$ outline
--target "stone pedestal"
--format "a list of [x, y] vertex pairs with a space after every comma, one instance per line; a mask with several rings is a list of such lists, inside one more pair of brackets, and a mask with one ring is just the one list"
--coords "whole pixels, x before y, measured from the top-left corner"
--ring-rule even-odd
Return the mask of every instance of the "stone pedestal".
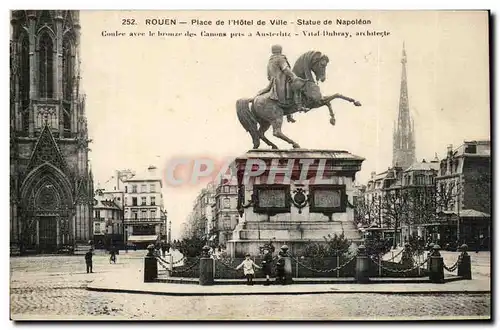
[[363, 158], [353, 155], [346, 151], [292, 149], [294, 150], [252, 150], [235, 160], [239, 188], [238, 209], [242, 219], [233, 232], [233, 239], [227, 242], [229, 252], [232, 257], [243, 257], [246, 252], [255, 255], [259, 253], [259, 247], [271, 240], [276, 247], [286, 244], [291, 255], [298, 255], [309, 241], [324, 242], [324, 235], [343, 234], [355, 244], [359, 244], [362, 236], [354, 225], [353, 192], [353, 184], [356, 172], [360, 171]]
[[199, 285], [213, 285], [214, 283], [214, 261], [212, 258], [208, 257], [205, 257], [200, 259]]
[[356, 279], [357, 283], [368, 283], [370, 282], [369, 275], [370, 258], [366, 255], [366, 251], [364, 245], [361, 245], [359, 248], [357, 257], [356, 258]]
[[146, 283], [151, 282], [155, 282], [158, 277], [158, 263], [156, 258], [154, 255], [154, 246], [150, 245], [148, 247], [148, 252], [144, 260], [144, 282]]
[[462, 252], [459, 258], [458, 265], [458, 270], [457, 275], [469, 280], [472, 279], [471, 270], [471, 259], [469, 254], [468, 256], [467, 250], [468, 248], [466, 244], [464, 244], [459, 248]]

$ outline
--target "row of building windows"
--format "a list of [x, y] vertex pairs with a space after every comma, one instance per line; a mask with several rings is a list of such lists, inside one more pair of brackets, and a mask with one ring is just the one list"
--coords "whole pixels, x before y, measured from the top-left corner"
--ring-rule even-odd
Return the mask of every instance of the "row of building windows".
[[233, 186], [224, 185], [223, 187], [222, 185], [221, 191], [224, 193], [236, 193], [236, 188], [237, 187]]
[[94, 210], [94, 217], [97, 219], [105, 219], [103, 218], [112, 219], [119, 219], [121, 211], [117, 210], [102, 210], [96, 209], [98, 210]]
[[[148, 191], [148, 186], [147, 184], [144, 184], [140, 185], [140, 192], [143, 193], [155, 193], [156, 191], [156, 186], [155, 184], [151, 184], [149, 185], [149, 189]], [[130, 193], [138, 193], [138, 185], [134, 184], [135, 185], [131, 185], [131, 189]], [[128, 193], [128, 186], [125, 186], [125, 193]]]
[[[150, 210], [144, 209], [139, 211], [140, 210], [132, 210], [131, 213], [130, 219], [135, 219], [133, 220], [142, 219], [156, 219], [157, 215], [157, 211], [154, 209]], [[128, 210], [125, 210], [125, 218], [129, 220], [128, 211]]]
[[[130, 206], [139, 206], [137, 197], [133, 197], [131, 198], [131, 202], [132, 204]], [[147, 204], [147, 197], [143, 196], [145, 197], [141, 197], [140, 202], [140, 206], [144, 206], [149, 204]], [[156, 197], [154, 196], [150, 196], [150, 204], [148, 205], [154, 206], [156, 205]], [[129, 206], [128, 202], [128, 198], [126, 196], [124, 200], [124, 205], [127, 206]]]

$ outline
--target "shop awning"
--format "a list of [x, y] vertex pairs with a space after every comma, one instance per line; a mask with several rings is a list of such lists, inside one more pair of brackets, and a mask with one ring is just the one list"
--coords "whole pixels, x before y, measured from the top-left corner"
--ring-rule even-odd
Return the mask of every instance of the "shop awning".
[[156, 242], [158, 239], [158, 235], [132, 235], [128, 237], [127, 241], [130, 242], [136, 243], [147, 242]]

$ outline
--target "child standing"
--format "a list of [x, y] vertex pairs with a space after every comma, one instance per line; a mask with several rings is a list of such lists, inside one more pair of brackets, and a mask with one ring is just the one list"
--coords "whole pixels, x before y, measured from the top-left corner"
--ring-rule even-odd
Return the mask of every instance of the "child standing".
[[253, 278], [255, 273], [254, 271], [254, 267], [258, 268], [262, 268], [260, 267], [253, 262], [250, 258], [250, 254], [248, 252], [245, 256], [245, 260], [238, 266], [237, 265], [236, 270], [238, 270], [243, 267], [244, 273], [247, 279], [247, 285], [253, 285]]
[[264, 274], [266, 277], [266, 282], [267, 283], [263, 284], [267, 286], [270, 285], [270, 279], [272, 262], [273, 260], [272, 255], [269, 250], [268, 248], [264, 249], [264, 257], [262, 263], [262, 267]]

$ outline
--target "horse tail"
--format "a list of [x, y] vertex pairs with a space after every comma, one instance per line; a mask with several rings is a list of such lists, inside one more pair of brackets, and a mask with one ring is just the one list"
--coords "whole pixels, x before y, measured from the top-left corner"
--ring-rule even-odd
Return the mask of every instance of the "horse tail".
[[255, 117], [250, 109], [250, 103], [253, 99], [238, 99], [236, 105], [237, 115], [239, 120], [241, 124], [245, 129], [248, 132], [252, 135], [258, 132], [258, 126], [257, 128], [258, 123]]
[[239, 99], [236, 103], [237, 116], [241, 124], [244, 128], [251, 136], [254, 143], [254, 148], [258, 148], [259, 143], [260, 139], [258, 129], [258, 122], [255, 117], [250, 108], [250, 102], [254, 101], [251, 99]]

